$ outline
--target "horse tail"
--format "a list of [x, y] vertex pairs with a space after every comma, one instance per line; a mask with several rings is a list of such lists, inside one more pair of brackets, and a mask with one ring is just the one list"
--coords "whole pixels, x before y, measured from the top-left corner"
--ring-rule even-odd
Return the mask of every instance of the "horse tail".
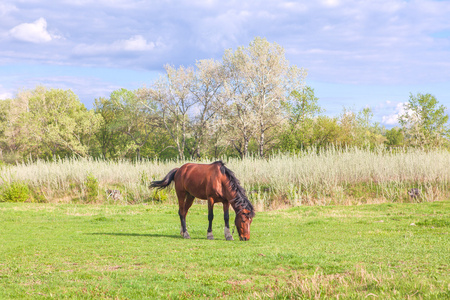
[[151, 188], [157, 187], [158, 189], [162, 189], [168, 186], [173, 180], [175, 176], [175, 175], [179, 168], [176, 168], [172, 170], [161, 180], [159, 181], [152, 181], [150, 185], [150, 189]]

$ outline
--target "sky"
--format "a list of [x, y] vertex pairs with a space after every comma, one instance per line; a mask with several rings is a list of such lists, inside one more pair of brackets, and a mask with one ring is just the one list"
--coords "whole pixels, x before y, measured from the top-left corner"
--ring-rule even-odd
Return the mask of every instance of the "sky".
[[430, 93], [450, 111], [450, 1], [415, 0], [321, 0], [317, 1], [259, 0], [203, 0], [161, 0], [155, 1], [133, 0], [1, 0], [0, 5], [0, 99], [13, 98], [19, 91], [43, 85], [49, 88], [72, 89], [88, 108], [92, 108], [94, 99], [109, 96], [112, 91], [122, 88], [133, 90], [152, 83], [163, 71], [164, 65], [193, 66], [198, 59], [221, 59], [225, 50], [249, 45], [255, 37], [262, 37], [283, 47], [290, 64], [305, 68], [308, 72], [305, 83], [313, 88], [321, 106], [327, 115], [336, 116], [342, 113], [344, 108], [357, 111], [370, 106], [374, 115], [373, 120], [389, 128], [397, 124], [397, 117], [411, 94]]

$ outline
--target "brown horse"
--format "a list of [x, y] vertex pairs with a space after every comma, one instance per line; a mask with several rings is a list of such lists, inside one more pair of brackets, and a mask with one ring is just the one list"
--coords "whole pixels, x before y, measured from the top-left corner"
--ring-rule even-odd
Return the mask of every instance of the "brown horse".
[[224, 231], [226, 240], [234, 240], [229, 229], [229, 206], [231, 205], [236, 213], [235, 224], [239, 234], [240, 240], [246, 241], [250, 239], [250, 225], [255, 214], [253, 206], [247, 197], [245, 191], [240, 185], [238, 180], [232, 171], [227, 168], [222, 161], [217, 161], [211, 164], [203, 164], [187, 163], [180, 167], [172, 170], [160, 181], [153, 181], [149, 187], [166, 188], [173, 180], [175, 183], [175, 188], [179, 204], [179, 213], [181, 224], [181, 235], [185, 238], [190, 238], [186, 228], [186, 215], [195, 198], [203, 199], [208, 201], [208, 215], [209, 225], [207, 235], [207, 239], [213, 239], [212, 229], [213, 213], [213, 207], [215, 203], [222, 202], [223, 204], [225, 227]]

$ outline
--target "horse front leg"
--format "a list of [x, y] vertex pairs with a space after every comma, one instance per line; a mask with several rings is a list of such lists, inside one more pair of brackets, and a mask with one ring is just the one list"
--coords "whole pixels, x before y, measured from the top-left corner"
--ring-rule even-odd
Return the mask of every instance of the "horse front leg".
[[208, 201], [208, 218], [209, 224], [207, 232], [207, 239], [209, 240], [213, 240], [214, 238], [212, 232], [212, 224], [214, 217], [213, 210], [214, 204], [214, 200], [211, 198], [209, 198]]
[[229, 223], [229, 202], [223, 202], [224, 218], [225, 223], [224, 234], [227, 241], [232, 240], [234, 240], [231, 233], [230, 234]]

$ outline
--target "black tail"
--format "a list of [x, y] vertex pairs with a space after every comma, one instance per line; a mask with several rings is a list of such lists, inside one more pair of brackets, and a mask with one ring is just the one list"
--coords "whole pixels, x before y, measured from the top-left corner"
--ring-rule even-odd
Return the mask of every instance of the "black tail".
[[173, 180], [175, 175], [179, 168], [176, 168], [172, 170], [161, 180], [159, 181], [152, 181], [151, 185], [150, 183], [150, 188], [158, 187], [156, 188], [161, 189], [162, 189], [168, 186]]

